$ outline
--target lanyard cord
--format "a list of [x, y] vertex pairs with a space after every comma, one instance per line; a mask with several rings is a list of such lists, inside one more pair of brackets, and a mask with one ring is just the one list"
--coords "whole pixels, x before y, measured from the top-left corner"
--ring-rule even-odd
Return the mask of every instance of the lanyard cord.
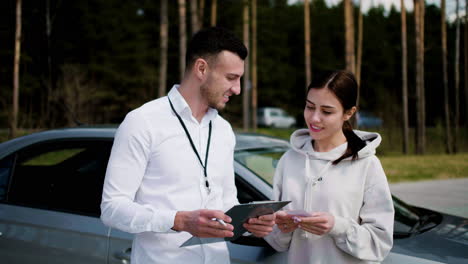
[[210, 192], [210, 188], [207, 176], [207, 170], [208, 156], [211, 138], [212, 124], [211, 120], [209, 123], [209, 132], [208, 137], [207, 146], [204, 166], [203, 164], [199, 154], [195, 147], [195, 146], [189, 133], [182, 119], [179, 115], [175, 110], [171, 101], [169, 97], [168, 98], [171, 107], [173, 111], [177, 117], [183, 128], [194, 152], [196, 155], [200, 163], [204, 170], [205, 184], [206, 187], [208, 191], [209, 194]]

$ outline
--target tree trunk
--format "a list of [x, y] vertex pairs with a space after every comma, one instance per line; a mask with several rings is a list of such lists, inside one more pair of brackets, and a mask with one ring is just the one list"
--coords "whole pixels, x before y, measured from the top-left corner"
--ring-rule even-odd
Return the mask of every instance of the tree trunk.
[[404, 0], [400, 0], [401, 4], [401, 23], [402, 45], [402, 104], [403, 110], [402, 108], [403, 131], [403, 153], [408, 155], [409, 151], [409, 131], [408, 108], [408, 88], [407, 81], [408, 83], [407, 70], [407, 40], [406, 17], [406, 12]]
[[252, 126], [255, 133], [257, 129], [257, 71], [257, 0], [252, 0], [252, 42], [251, 54], [252, 60], [252, 115], [251, 113], [252, 119]]
[[50, 0], [47, 0], [46, 3], [46, 28], [47, 50], [47, 85], [46, 83], [47, 88], [46, 103], [45, 108], [46, 108], [44, 117], [50, 120], [51, 116], [50, 115], [51, 111], [50, 109], [52, 97], [52, 69], [51, 48], [51, 35], [52, 27], [50, 9]]
[[[464, 36], [465, 34], [464, 43], [464, 78], [465, 98], [465, 119], [468, 119], [468, 5], [466, 2], [465, 5], [465, 19]], [[467, 127], [468, 129], [468, 121], [465, 120], [465, 127]]]
[[166, 94], [167, 70], [167, 63], [168, 41], [168, 0], [161, 0], [160, 20], [160, 67], [159, 82], [158, 97], [162, 97]]
[[354, 32], [354, 25], [353, 12], [353, 8], [351, 0], [344, 0], [344, 16], [345, 38], [345, 56], [346, 70], [351, 71], [349, 72], [355, 73], [355, 55]]
[[454, 116], [455, 133], [453, 143], [453, 149], [454, 153], [458, 153], [458, 145], [457, 147], [459, 133], [460, 113], [460, 108], [459, 104], [460, 100], [459, 98], [460, 90], [459, 65], [460, 43], [460, 30], [459, 7], [459, 0], [456, 0], [456, 29], [455, 52], [455, 65], [454, 69], [455, 73], [455, 118]]
[[416, 56], [415, 75], [416, 100], [416, 122], [415, 145], [415, 153], [421, 154], [421, 94], [421, 85], [420, 81], [421, 69], [420, 64], [421, 62], [420, 57], [421, 39], [420, 29], [421, 31], [420, 24], [420, 0], [414, 0], [415, 37]]
[[191, 0], [190, 3], [190, 9], [191, 21], [191, 25], [192, 35], [194, 35], [199, 29], [199, 21], [198, 14], [197, 1], [199, 0]]
[[10, 128], [10, 133], [9, 137], [13, 138], [17, 136], [18, 115], [19, 109], [19, 71], [20, 63], [21, 43], [22, 21], [22, 4], [21, 0], [16, 0], [16, 21], [15, 44], [14, 62], [13, 77], [13, 108], [11, 121]]
[[179, 61], [180, 77], [180, 81], [182, 81], [184, 75], [185, 69], [185, 61], [187, 40], [186, 33], [186, 4], [185, 0], [178, 0], [179, 8]]
[[[356, 80], [358, 85], [357, 88], [357, 98], [356, 105], [359, 110], [360, 100], [360, 93], [361, 73], [362, 53], [362, 49], [363, 27], [363, 17], [361, 8], [361, 4], [362, 0], [359, 1], [358, 18], [358, 24], [357, 45], [357, 52], [355, 68], [356, 74]], [[352, 125], [357, 129], [359, 128], [358, 125], [357, 119], [355, 114], [352, 119]]]
[[420, 24], [421, 28], [420, 31], [421, 37], [420, 50], [421, 56], [420, 54], [421, 61], [420, 65], [421, 69], [421, 73], [420, 78], [421, 87], [420, 91], [421, 93], [421, 129], [421, 154], [425, 154], [426, 144], [426, 125], [425, 96], [425, 78], [424, 80], [425, 72], [425, 16], [425, 0], [421, 0], [420, 11]]
[[211, 26], [216, 26], [217, 16], [217, 0], [212, 0], [211, 5]]
[[[249, 116], [250, 118], [249, 111], [249, 85], [250, 83], [249, 60], [250, 59], [246, 58], [245, 63], [245, 68], [243, 80], [243, 127], [244, 131], [248, 131], [249, 127]], [[244, 44], [249, 51], [250, 42], [249, 37], [249, 30], [250, 26], [249, 21], [250, 20], [249, 15], [249, 0], [243, 0], [243, 38]]]
[[452, 153], [452, 141], [451, 134], [450, 130], [451, 130], [449, 107], [449, 96], [448, 77], [447, 54], [447, 42], [446, 19], [446, 0], [441, 0], [441, 27], [442, 49], [442, 58], [443, 78], [444, 100], [445, 130], [445, 150], [448, 154]]
[[198, 11], [199, 27], [199, 28], [203, 28], [204, 12], [205, 4], [205, 0], [200, 0]]
[[307, 90], [308, 85], [311, 83], [311, 51], [310, 30], [310, 11], [309, 0], [304, 0], [304, 28], [305, 50], [305, 70], [306, 80], [305, 89]]
[[[356, 79], [358, 84], [359, 86], [360, 85], [361, 79], [361, 72], [362, 54], [362, 50], [363, 30], [363, 23], [362, 4], [362, 0], [360, 0], [359, 3], [358, 25], [358, 31], [357, 48], [356, 69]], [[359, 98], [360, 90], [358, 85], [358, 87], [357, 107], [358, 105], [359, 107]]]
[[414, 7], [416, 47], [416, 110], [417, 122], [415, 137], [416, 135], [416, 146], [415, 144], [417, 154], [424, 154], [425, 150], [425, 124], [424, 85], [424, 33], [423, 35], [424, 27], [424, 0], [414, 0]]

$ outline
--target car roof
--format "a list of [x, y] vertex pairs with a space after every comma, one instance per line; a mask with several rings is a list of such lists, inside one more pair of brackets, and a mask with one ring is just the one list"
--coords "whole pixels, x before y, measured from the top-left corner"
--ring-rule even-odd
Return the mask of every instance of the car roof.
[[261, 134], [253, 133], [236, 133], [236, 145], [235, 149], [236, 151], [248, 149], [259, 149], [264, 148], [283, 147], [288, 148], [289, 144], [286, 140], [282, 139]]
[[[83, 127], [65, 128], [48, 130], [37, 132], [1, 143], [0, 144], [0, 159], [11, 153], [27, 146], [42, 142], [46, 142], [50, 140], [67, 139], [104, 139], [113, 140], [117, 127], [118, 126], [104, 126], [100, 127]], [[254, 133], [236, 133], [236, 145], [235, 150], [258, 149], [276, 147], [287, 147], [289, 146], [288, 142], [282, 139]]]
[[15, 151], [27, 146], [42, 142], [46, 142], [50, 140], [67, 139], [84, 139], [82, 138], [91, 139], [106, 139], [112, 140], [114, 136], [116, 131], [116, 127], [77, 127], [73, 128], [67, 128], [47, 130], [33, 133], [28, 135], [23, 136], [4, 142], [0, 144], [0, 159], [7, 155]]

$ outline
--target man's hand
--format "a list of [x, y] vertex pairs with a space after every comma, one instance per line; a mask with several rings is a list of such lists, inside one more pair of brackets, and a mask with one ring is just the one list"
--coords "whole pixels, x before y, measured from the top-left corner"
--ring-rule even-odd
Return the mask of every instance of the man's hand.
[[299, 224], [299, 228], [308, 232], [318, 235], [323, 235], [329, 233], [334, 226], [335, 222], [335, 219], [333, 215], [329, 213], [323, 212], [322, 212], [311, 213], [313, 214], [309, 217], [299, 217], [300, 221]]
[[[188, 211], [181, 211], [177, 212], [174, 222], [173, 230], [180, 231], [186, 231], [194, 236], [199, 237], [233, 237], [233, 226], [229, 223], [232, 221], [230, 217], [224, 214], [222, 211], [216, 210], [200, 209], [202, 210]], [[223, 220], [227, 224], [225, 226], [217, 221], [212, 220], [216, 218]]]
[[276, 215], [274, 214], [275, 213], [267, 215], [263, 215], [257, 218], [250, 218], [247, 223], [244, 223], [243, 226], [250, 232], [254, 235], [258, 237], [263, 237], [267, 235], [273, 230], [273, 226], [275, 225], [275, 221]]
[[278, 227], [282, 233], [288, 233], [292, 232], [298, 228], [298, 224], [291, 215], [287, 214], [288, 213], [284, 211], [280, 211], [276, 213], [276, 223]]

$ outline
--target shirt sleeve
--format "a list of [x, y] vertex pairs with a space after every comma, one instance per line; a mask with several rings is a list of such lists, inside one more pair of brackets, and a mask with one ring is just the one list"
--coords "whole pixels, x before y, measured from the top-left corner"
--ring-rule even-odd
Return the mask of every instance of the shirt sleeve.
[[388, 254], [393, 244], [394, 209], [391, 194], [385, 174], [379, 160], [374, 155], [368, 167], [367, 174], [366, 187], [364, 191], [364, 201], [360, 211], [360, 224], [352, 219], [335, 216], [335, 225], [331, 231], [330, 234], [334, 239], [336, 245], [342, 250], [359, 259], [371, 261], [382, 261]]
[[[283, 252], [288, 250], [293, 236], [293, 232], [287, 233], [282, 233], [280, 229], [275, 225], [272, 232], [264, 238], [274, 249], [280, 252]], [[284, 159], [284, 155], [278, 163], [277, 170], [276, 168], [273, 183], [273, 199], [276, 201], [282, 201], [283, 176], [284, 171], [283, 167]]]
[[176, 211], [164, 210], [157, 210], [148, 205], [142, 204], [135, 202], [135, 197], [144, 176], [150, 153], [152, 141], [150, 132], [145, 120], [138, 112], [134, 111], [128, 114], [118, 129], [116, 133], [106, 173], [103, 189], [101, 208], [101, 219], [105, 225], [116, 228], [129, 233], [136, 233], [152, 231], [155, 232], [172, 232]]
[[229, 155], [229, 161], [228, 166], [226, 170], [226, 180], [224, 181], [223, 192], [223, 210], [226, 211], [233, 207], [235, 205], [239, 204], [237, 197], [237, 189], [235, 185], [234, 161], [234, 150], [236, 142], [235, 135], [231, 128], [230, 132], [231, 136], [231, 149]]

